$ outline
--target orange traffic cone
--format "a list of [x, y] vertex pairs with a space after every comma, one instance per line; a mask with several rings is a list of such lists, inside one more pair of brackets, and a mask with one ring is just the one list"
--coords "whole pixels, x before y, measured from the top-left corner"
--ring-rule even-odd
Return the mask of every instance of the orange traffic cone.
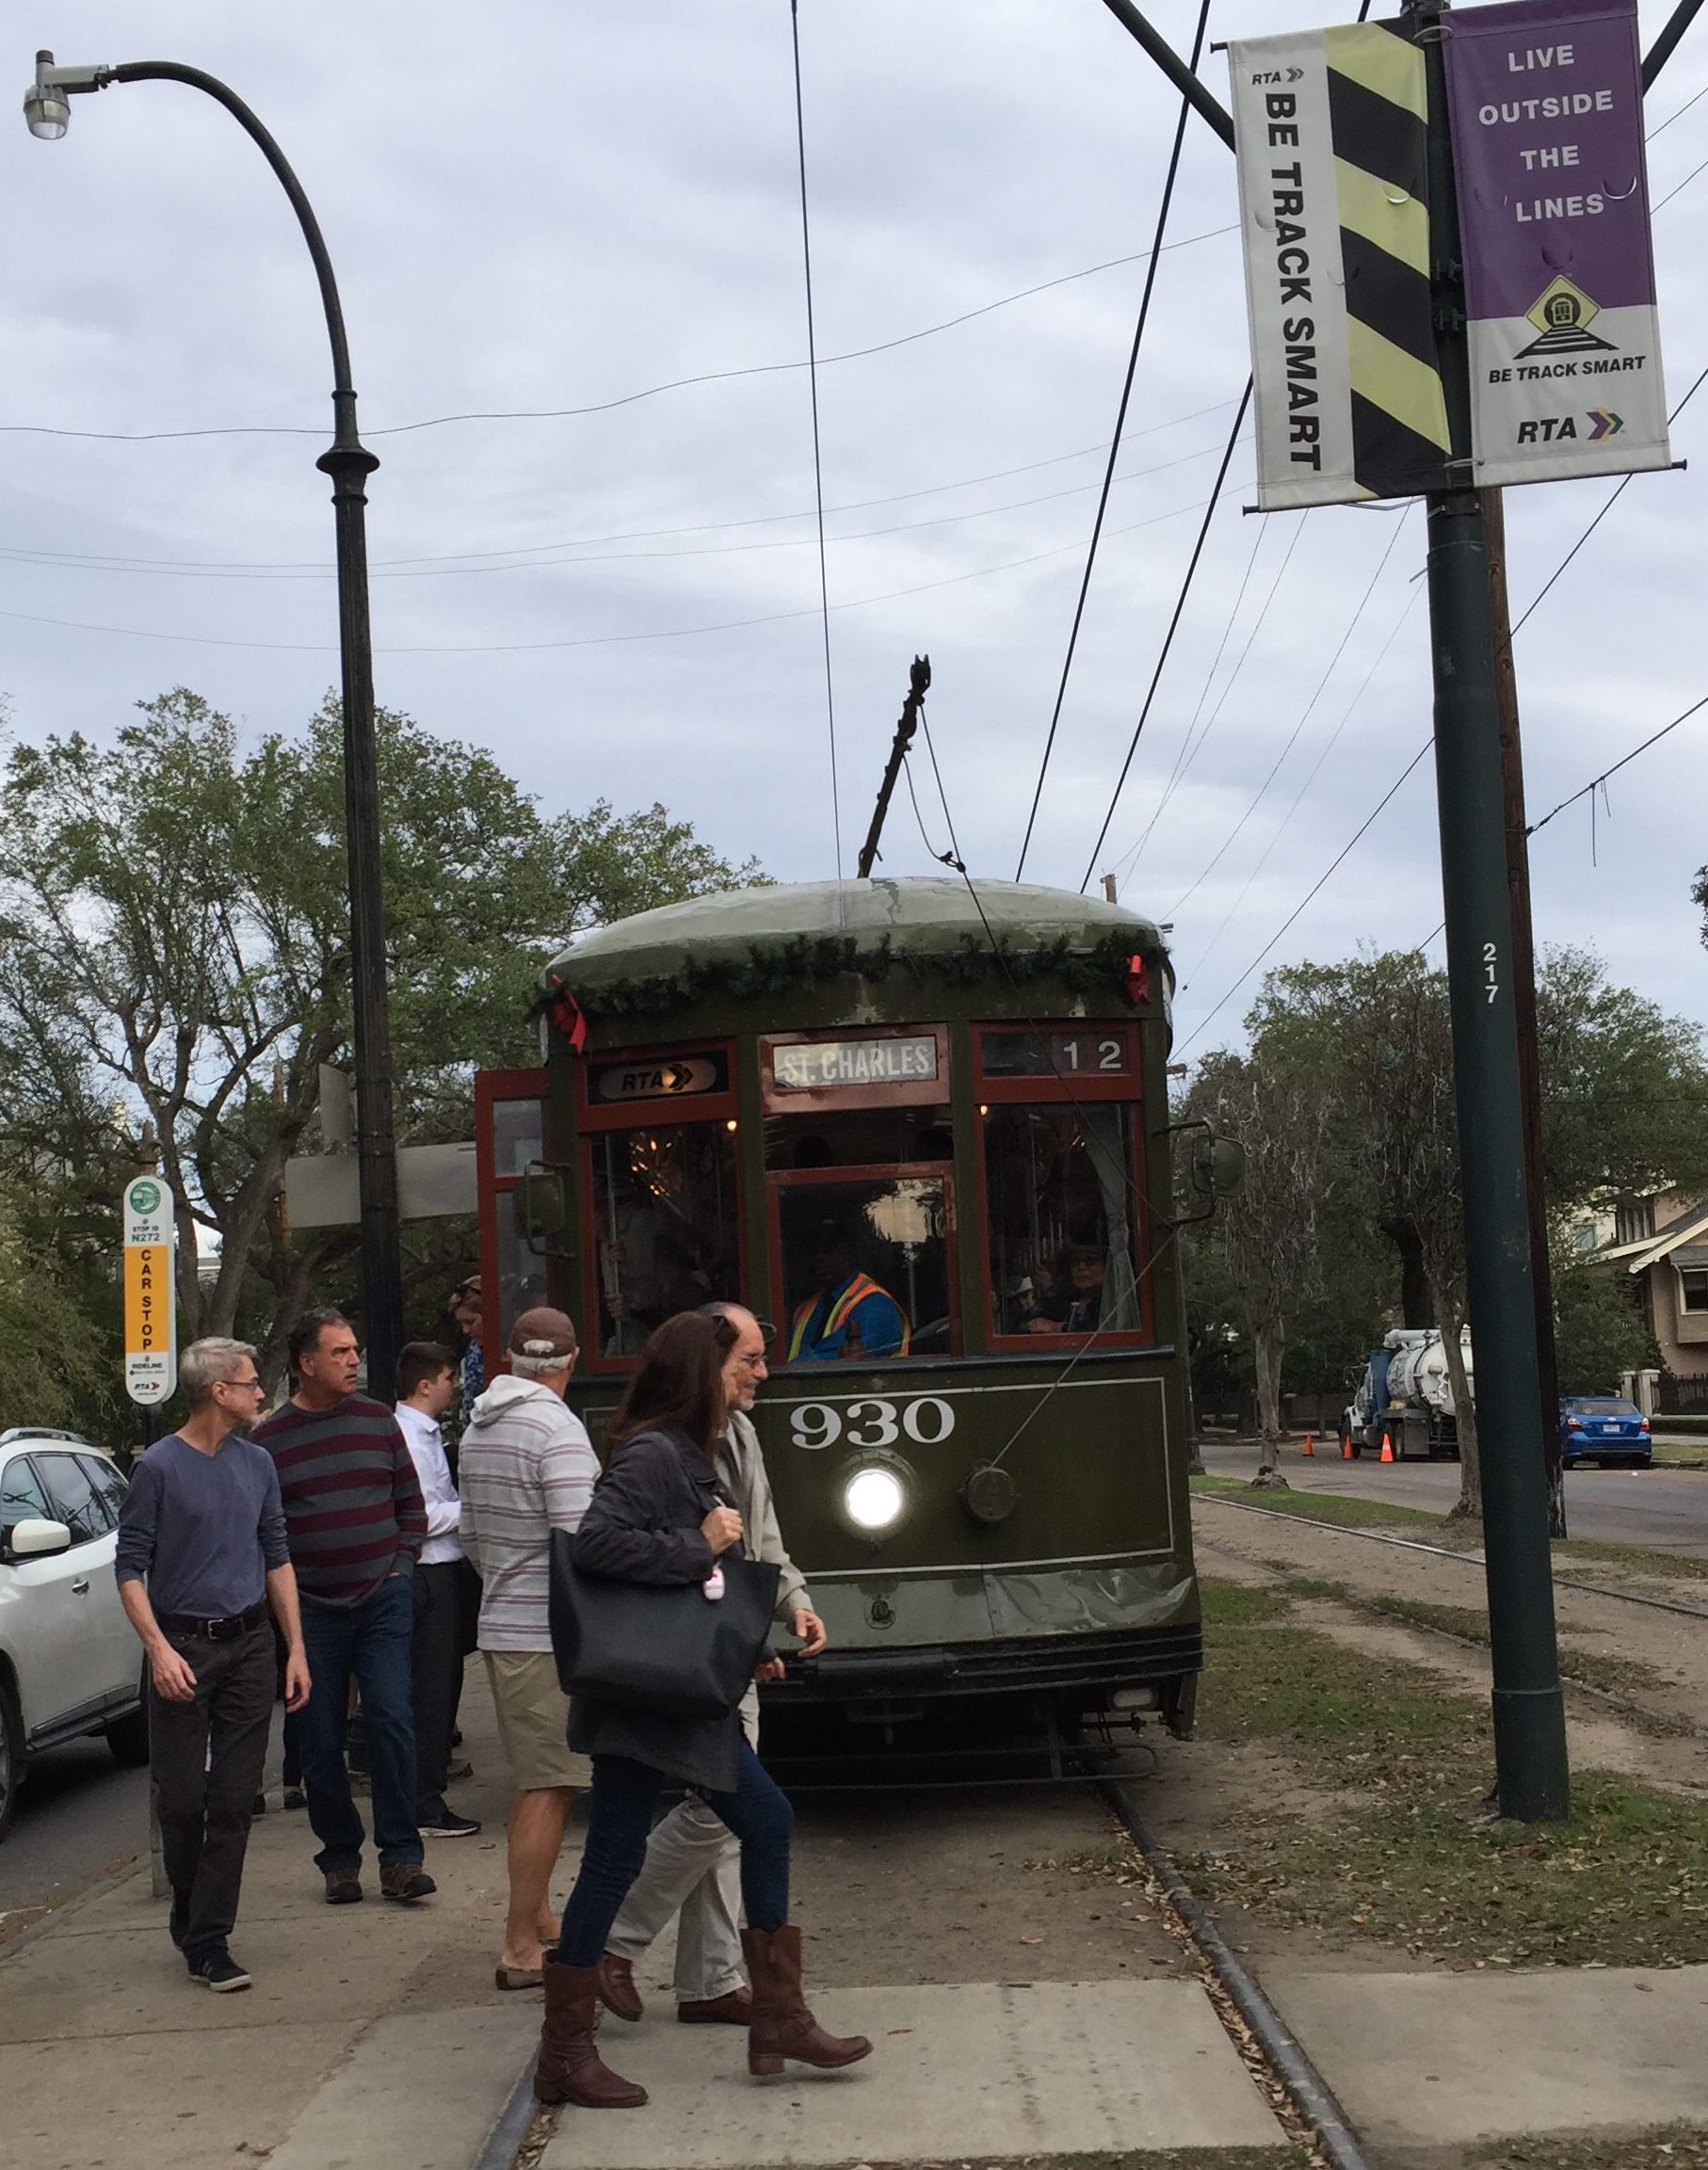
[[1346, 1461], [1355, 1458], [1354, 1447], [1350, 1433], [1342, 1437], [1342, 1458]]
[[1392, 1464], [1395, 1459], [1389, 1432], [1384, 1430], [1379, 1460], [1384, 1464]]
[[1301, 1452], [1304, 1458], [1314, 1458], [1313, 1435], [1307, 1433]]

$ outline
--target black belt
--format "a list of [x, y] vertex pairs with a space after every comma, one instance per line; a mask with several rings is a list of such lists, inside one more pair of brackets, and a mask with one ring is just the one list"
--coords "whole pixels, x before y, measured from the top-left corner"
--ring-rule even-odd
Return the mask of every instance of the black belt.
[[158, 1623], [165, 1632], [215, 1641], [235, 1640], [262, 1623], [267, 1615], [267, 1606], [263, 1600], [239, 1615], [218, 1618], [209, 1618], [180, 1615], [163, 1615], [158, 1616]]

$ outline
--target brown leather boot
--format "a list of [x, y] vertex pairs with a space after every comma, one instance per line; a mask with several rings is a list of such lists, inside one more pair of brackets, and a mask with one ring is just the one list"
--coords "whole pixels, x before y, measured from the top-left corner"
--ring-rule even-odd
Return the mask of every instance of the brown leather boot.
[[593, 2042], [599, 2011], [599, 1968], [573, 1968], [561, 1964], [548, 1951], [542, 1964], [545, 2012], [534, 2082], [535, 2096], [543, 2103], [571, 2102], [585, 2108], [631, 2108], [644, 2105], [649, 2098], [644, 2088], [620, 2077], [604, 2064]]
[[781, 2072], [786, 2058], [823, 2069], [835, 2069], [854, 2064], [870, 2054], [872, 2045], [864, 2036], [834, 2037], [820, 2028], [805, 2002], [801, 1981], [800, 1934], [798, 1926], [786, 1924], [771, 1934], [744, 1927], [742, 1941], [751, 1985], [752, 2005], [749, 2033], [749, 2068], [751, 2075], [764, 2076]]
[[629, 2022], [636, 2022], [643, 2017], [644, 2008], [639, 1992], [634, 1982], [631, 1962], [608, 1951], [603, 1955], [599, 1968], [599, 1992], [601, 2002], [616, 2017]]

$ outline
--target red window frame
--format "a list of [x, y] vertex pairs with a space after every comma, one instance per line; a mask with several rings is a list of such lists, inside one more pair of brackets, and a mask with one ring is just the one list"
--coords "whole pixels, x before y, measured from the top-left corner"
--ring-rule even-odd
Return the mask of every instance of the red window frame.
[[482, 1294], [482, 1346], [485, 1374], [489, 1381], [508, 1369], [504, 1342], [499, 1297], [501, 1272], [498, 1246], [498, 1197], [521, 1188], [524, 1174], [498, 1175], [493, 1134], [493, 1113], [500, 1103], [533, 1102], [540, 1108], [542, 1156], [547, 1148], [549, 1117], [549, 1074], [545, 1067], [477, 1071], [475, 1084], [478, 1241]]
[[[1055, 1354], [1066, 1348], [1091, 1353], [1150, 1346], [1155, 1340], [1154, 1297], [1152, 1286], [1150, 1201], [1142, 1178], [1142, 1040], [1136, 1021], [1086, 1022], [1070, 1019], [1059, 1021], [1006, 1021], [974, 1025], [974, 1093], [980, 1116], [976, 1148], [980, 1198], [987, 1247], [981, 1265], [988, 1345], [992, 1354]], [[1135, 1110], [1128, 1145], [1127, 1168], [1141, 1325], [1137, 1330], [1088, 1334], [1001, 1332], [989, 1246], [991, 1219], [984, 1110], [996, 1105], [1106, 1105], [1112, 1102], [1126, 1103]], [[1123, 1039], [1128, 1067], [1120, 1072], [1052, 1072], [1023, 1077], [986, 1077], [983, 1053], [987, 1035], [1023, 1032], [1045, 1037], [1088, 1037]]]
[[[783, 1268], [778, 1194], [784, 1189], [820, 1187], [858, 1181], [889, 1181], [912, 1177], [941, 1181], [944, 1204], [945, 1296], [949, 1324], [949, 1348], [926, 1352], [926, 1357], [959, 1356], [962, 1352], [958, 1251], [959, 1229], [953, 1163], [943, 1161], [862, 1164], [821, 1169], [765, 1171], [766, 1236], [771, 1270], [771, 1282], [781, 1315], [777, 1321], [779, 1349], [785, 1353], [792, 1324]], [[870, 1358], [867, 1369], [912, 1363], [920, 1359], [911, 1355]], [[781, 1355], [773, 1370], [793, 1373], [784, 1355]], [[910, 1326], [916, 1329], [921, 1322], [910, 1318]]]
[[[634, 1373], [636, 1357], [604, 1357], [595, 1346], [600, 1307], [598, 1232], [593, 1177], [593, 1149], [596, 1137], [610, 1132], [650, 1128], [671, 1129], [703, 1123], [721, 1127], [733, 1133], [738, 1288], [748, 1287], [743, 1167], [739, 1121], [736, 1048], [733, 1039], [699, 1039], [667, 1048], [603, 1051], [583, 1060], [575, 1078], [576, 1122], [581, 1178], [581, 1239], [588, 1312], [588, 1341], [584, 1346], [581, 1368], [589, 1376], [622, 1377]], [[591, 1066], [657, 1061], [664, 1056], [718, 1055], [724, 1060], [727, 1089], [719, 1092], [599, 1103], [591, 1099]]]

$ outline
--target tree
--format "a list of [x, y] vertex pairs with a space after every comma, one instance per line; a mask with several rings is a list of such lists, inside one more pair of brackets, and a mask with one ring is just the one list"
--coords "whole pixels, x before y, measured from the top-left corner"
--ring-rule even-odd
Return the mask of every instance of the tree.
[[1575, 1259], [1555, 1264], [1554, 1284], [1560, 1392], [1567, 1394], [1618, 1390], [1620, 1374], [1656, 1363], [1654, 1341], [1638, 1307], [1634, 1283], [1616, 1267]]
[[[184, 687], [153, 701], [106, 747], [75, 734], [13, 749], [0, 774], [0, 1065], [37, 1080], [31, 1099], [8, 1118], [4, 1142], [15, 1168], [48, 1169], [74, 1188], [84, 1169], [105, 1189], [114, 1160], [135, 1162], [141, 1121], [152, 1123], [178, 1213], [181, 1339], [259, 1320], [272, 1358], [314, 1281], [352, 1248], [350, 1231], [318, 1231], [294, 1242], [279, 1206], [286, 1159], [315, 1140], [322, 1068], [347, 1058], [351, 1031], [341, 721], [330, 699], [298, 737], [270, 732], [246, 752], [231, 720]], [[377, 722], [398, 1137], [466, 1134], [469, 1075], [475, 1067], [532, 1060], [530, 1009], [538, 970], [577, 927], [682, 896], [759, 878], [754, 866], [732, 867], [659, 806], [625, 817], [602, 800], [585, 814], [550, 816], [484, 751], [430, 735], [403, 715], [382, 711]], [[218, 1240], [218, 1270], [205, 1284], [197, 1268], [203, 1239]]]
[[1257, 1484], [1285, 1485], [1277, 1469], [1281, 1436], [1281, 1388], [1288, 1323], [1295, 1306], [1318, 1282], [1317, 1212], [1323, 1187], [1326, 1101], [1315, 1080], [1261, 1062], [1219, 1053], [1201, 1064], [1184, 1105], [1187, 1116], [1206, 1117], [1217, 1132], [1237, 1139], [1247, 1149], [1246, 1174], [1240, 1188], [1218, 1207], [1219, 1227], [1241, 1320], [1252, 1346], [1262, 1449]]

